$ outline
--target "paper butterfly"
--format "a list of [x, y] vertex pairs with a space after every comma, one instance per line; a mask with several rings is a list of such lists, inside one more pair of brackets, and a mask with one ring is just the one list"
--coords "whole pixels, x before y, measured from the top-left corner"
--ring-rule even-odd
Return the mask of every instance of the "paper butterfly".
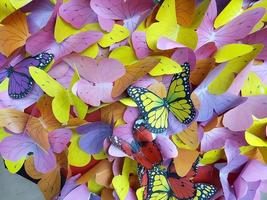
[[160, 150], [155, 142], [151, 141], [153, 140], [152, 133], [151, 133], [146, 129], [143, 127], [141, 127], [135, 131], [133, 135], [135, 140], [130, 144], [125, 140], [117, 136], [111, 136], [110, 139], [111, 143], [129, 156], [133, 157], [140, 165], [147, 169], [152, 169], [153, 166], [161, 163], [163, 159]]
[[170, 164], [167, 170], [158, 166], [153, 167], [153, 169], [145, 171], [145, 170], [139, 167], [138, 170], [139, 178], [141, 181], [141, 185], [146, 186], [145, 190], [143, 195], [145, 200], [154, 200], [158, 199], [165, 200], [208, 200], [212, 198], [216, 192], [215, 186], [209, 184], [199, 183], [193, 183], [193, 179], [197, 172], [197, 168], [198, 160], [197, 160], [192, 167], [186, 176], [182, 177], [178, 176], [174, 167], [173, 160]]
[[192, 101], [190, 98], [190, 88], [189, 81], [190, 67], [188, 63], [183, 64], [183, 72], [174, 75], [171, 81], [168, 93], [166, 98], [161, 98], [152, 92], [145, 88], [135, 87], [132, 86], [128, 88], [128, 94], [137, 104], [145, 121], [145, 125], [148, 130], [154, 133], [160, 133], [168, 128], [168, 112], [171, 111], [178, 120], [182, 123], [187, 124], [191, 123], [194, 119], [196, 115], [195, 109]]
[[53, 97], [52, 106], [53, 113], [57, 120], [62, 123], [67, 123], [69, 119], [71, 106], [74, 106], [77, 112], [79, 118], [82, 119], [85, 117], [88, 108], [86, 104], [71, 92], [71, 89], [73, 85], [78, 79], [78, 75], [75, 73], [72, 79], [72, 81], [69, 88], [65, 89], [62, 85], [55, 80], [45, 72], [35, 67], [30, 67], [29, 71], [31, 75], [34, 80], [48, 96]]
[[34, 82], [29, 73], [29, 67], [31, 66], [35, 66], [41, 69], [44, 69], [52, 60], [54, 56], [52, 54], [46, 53], [42, 53], [35, 56], [26, 58], [21, 61], [14, 66], [5, 66], [0, 72], [0, 82], [1, 82], [7, 77], [9, 78], [8, 91], [9, 96], [14, 99], [19, 99], [23, 98], [29, 94], [32, 90], [34, 83]]

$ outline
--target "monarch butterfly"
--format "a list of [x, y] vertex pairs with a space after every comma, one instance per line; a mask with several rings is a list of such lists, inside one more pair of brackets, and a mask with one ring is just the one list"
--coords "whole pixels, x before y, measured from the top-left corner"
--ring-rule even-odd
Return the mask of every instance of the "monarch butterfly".
[[153, 166], [162, 162], [162, 156], [160, 151], [158, 147], [153, 140], [152, 134], [146, 129], [143, 127], [138, 128], [140, 129], [136, 129], [133, 135], [134, 136], [134, 140], [131, 144], [121, 138], [120, 138], [116, 136], [111, 136], [110, 139], [111, 143], [129, 156], [133, 157], [136, 161], [146, 169], [151, 169]]
[[146, 170], [140, 167], [138, 168], [139, 180], [142, 186], [146, 186], [143, 194], [144, 200], [204, 200], [209, 200], [215, 195], [216, 191], [215, 187], [213, 185], [202, 183], [194, 183], [193, 179], [197, 172], [197, 165], [198, 161], [197, 160], [191, 169], [186, 176], [180, 177], [176, 174], [174, 165], [172, 160], [167, 169], [157, 165], [150, 170]]
[[150, 131], [154, 133], [161, 133], [168, 128], [168, 119], [169, 111], [171, 111], [176, 118], [182, 123], [186, 124], [190, 124], [194, 119], [196, 115], [195, 109], [192, 101], [190, 98], [190, 86], [189, 81], [190, 67], [188, 63], [186, 63], [182, 65], [184, 70], [179, 74], [175, 74], [172, 79], [169, 88], [168, 93], [166, 98], [161, 98], [152, 92], [145, 88], [137, 87], [130, 86], [127, 91], [129, 96], [135, 101], [137, 105], [141, 112], [142, 117], [145, 121], [145, 127]]

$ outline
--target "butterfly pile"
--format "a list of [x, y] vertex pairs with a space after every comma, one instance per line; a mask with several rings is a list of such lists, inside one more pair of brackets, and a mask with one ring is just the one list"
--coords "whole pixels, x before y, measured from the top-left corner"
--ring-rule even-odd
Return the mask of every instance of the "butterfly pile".
[[1, 162], [0, 180], [7, 180], [0, 189], [0, 193], [8, 194], [7, 199], [28, 199], [27, 194], [38, 200], [221, 200], [267, 200], [267, 14], [267, 0], [41, 0], [1, 0], [0, 5], [0, 147]]

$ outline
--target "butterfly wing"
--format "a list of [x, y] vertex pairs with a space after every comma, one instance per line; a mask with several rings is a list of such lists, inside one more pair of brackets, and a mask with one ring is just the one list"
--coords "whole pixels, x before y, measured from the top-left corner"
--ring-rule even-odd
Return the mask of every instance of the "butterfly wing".
[[133, 134], [134, 139], [138, 142], [140, 143], [143, 142], [152, 142], [154, 139], [152, 133], [143, 126], [136, 128]]
[[168, 182], [170, 185], [170, 187], [175, 195], [176, 196], [180, 199], [189, 199], [194, 197], [196, 193], [196, 190], [192, 181], [193, 178], [196, 174], [196, 168], [194, 164], [192, 168], [191, 168], [187, 175], [183, 177], [178, 176], [176, 172], [174, 162], [173, 164], [173, 160], [168, 167], [168, 172], [167, 176]]
[[109, 139], [112, 144], [116, 147], [121, 150], [126, 154], [131, 157], [132, 157], [134, 153], [132, 148], [131, 144], [130, 144], [126, 141], [116, 136], [110, 136]]
[[28, 95], [31, 91], [33, 87], [34, 82], [29, 73], [29, 67], [31, 66], [35, 66], [39, 68], [43, 69], [51, 62], [53, 58], [52, 54], [45, 53], [41, 53], [36, 56], [26, 58], [14, 66], [14, 69], [9, 78], [9, 82], [8, 93], [11, 98], [15, 99], [19, 99], [23, 98]]
[[35, 82], [36, 82], [47, 95], [54, 98], [52, 102], [52, 110], [54, 115], [58, 121], [62, 123], [66, 123], [69, 119], [69, 114], [71, 103], [70, 94], [69, 96], [69, 91], [64, 88], [61, 84], [56, 81], [44, 71], [38, 68], [34, 67], [30, 67], [29, 70], [30, 73]]
[[160, 133], [164, 131], [168, 126], [168, 110], [165, 106], [164, 104], [164, 100], [162, 99], [152, 92], [151, 92], [145, 88], [136, 87], [130, 86], [127, 91], [129, 95], [136, 103], [141, 112], [141, 113], [144, 118], [146, 124], [146, 128], [150, 131], [154, 133]]
[[[116, 136], [112, 136], [109, 138], [112, 144], [129, 156], [134, 158], [138, 163], [146, 169], [151, 169], [156, 162], [159, 163], [161, 160], [158, 162], [157, 161], [158, 158], [151, 159], [152, 155], [152, 152], [148, 150], [148, 147], [146, 150], [146, 147], [140, 147], [138, 146], [140, 145], [135, 143], [131, 144], [124, 140]], [[158, 156], [160, 153], [158, 149], [158, 151], [154, 149]]]
[[4, 81], [8, 74], [6, 69], [2, 69], [1, 71], [0, 69], [0, 84], [3, 80]]
[[171, 82], [168, 93], [167, 98], [170, 108], [169, 107], [170, 110], [178, 120], [182, 123], [187, 124], [191, 123], [194, 119], [196, 115], [195, 109], [192, 101], [190, 97], [190, 86], [189, 79], [190, 71], [190, 67], [188, 63], [183, 64], [184, 69], [183, 72], [174, 75]]
[[19, 72], [13, 71], [10, 76], [9, 78], [8, 91], [9, 96], [14, 99], [19, 99], [23, 98], [28, 95], [31, 91], [33, 87], [33, 84], [34, 82], [32, 78], [24, 74]]
[[[145, 142], [147, 143], [143, 143], [140, 148], [141, 156], [148, 164], [144, 165], [147, 169], [151, 168], [155, 165], [160, 164], [163, 160], [160, 150], [157, 145], [153, 142]], [[146, 166], [150, 166], [149, 168]], [[143, 163], [145, 163], [144, 161]]]
[[201, 183], [197, 183], [196, 185], [195, 183], [196, 194], [194, 198], [194, 200], [208, 200], [212, 198], [216, 193], [217, 191], [215, 187], [213, 185]]
[[215, 42], [218, 48], [225, 44], [236, 43], [238, 39], [242, 39], [248, 35], [256, 24], [257, 24], [264, 14], [265, 13], [264, 8], [258, 8], [251, 10], [244, 13], [240, 15], [224, 26], [215, 32]]
[[165, 171], [160, 169], [159, 167], [155, 166], [152, 170], [148, 170], [148, 184], [146, 190], [147, 188], [147, 193], [144, 193], [144, 200], [164, 200], [177, 199], [171, 196], [172, 193], [167, 180]]
[[38, 68], [43, 69], [52, 61], [54, 57], [53, 54], [47, 53], [41, 53], [37, 55], [32, 57], [28, 57], [24, 59], [20, 62], [14, 66], [14, 70], [19, 72], [24, 73], [30, 76], [29, 73], [29, 68], [30, 66], [34, 66]]

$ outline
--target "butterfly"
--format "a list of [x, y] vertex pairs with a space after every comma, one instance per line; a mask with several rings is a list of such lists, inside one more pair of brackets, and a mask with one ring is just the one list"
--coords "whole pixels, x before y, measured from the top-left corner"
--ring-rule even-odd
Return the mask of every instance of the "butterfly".
[[163, 158], [162, 157], [160, 150], [156, 144], [153, 140], [153, 137], [151, 133], [144, 127], [139, 127], [141, 128], [135, 130], [134, 135], [133, 133], [134, 140], [132, 143], [128, 143], [127, 141], [117, 136], [110, 136], [110, 140], [112, 144], [121, 150], [129, 156], [133, 157], [138, 163], [146, 169], [151, 169], [154, 165], [159, 164], [161, 163]]
[[74, 73], [72, 80], [68, 89], [65, 88], [44, 71], [36, 67], [31, 67], [30, 66], [29, 71], [33, 79], [48, 96], [53, 97], [52, 104], [52, 110], [55, 117], [58, 121], [65, 124], [68, 122], [70, 118], [70, 114], [71, 106], [74, 106], [78, 115], [79, 119], [84, 119], [88, 109], [88, 106], [80, 99], [71, 92], [71, 88], [72, 88], [74, 83], [79, 79], [77, 72]]
[[197, 172], [198, 159], [193, 165], [191, 169], [185, 177], [179, 177], [176, 172], [174, 165], [172, 160], [167, 169], [160, 166], [155, 166], [150, 170], [145, 170], [139, 167], [138, 172], [142, 176], [138, 179], [141, 180], [141, 185], [146, 186], [143, 195], [145, 200], [154, 200], [158, 199], [165, 200], [207, 200], [212, 198], [216, 192], [215, 186], [209, 184], [199, 183], [193, 183], [193, 179]]
[[26, 97], [31, 91], [33, 87], [34, 83], [34, 82], [29, 73], [29, 67], [31, 66], [35, 66], [41, 69], [44, 69], [53, 59], [53, 54], [47, 53], [41, 53], [35, 56], [28, 57], [24, 59], [18, 63], [16, 65], [12, 66], [11, 65], [6, 67], [0, 71], [0, 82], [1, 82], [7, 77], [9, 78], [8, 91], [9, 96], [13, 99], [20, 99]]
[[166, 98], [161, 98], [152, 92], [145, 88], [137, 87], [130, 86], [127, 91], [129, 96], [135, 101], [138, 107], [141, 111], [141, 115], [142, 115], [145, 121], [145, 127], [150, 131], [154, 133], [161, 133], [168, 128], [168, 115], [170, 110], [178, 120], [182, 123], [186, 124], [190, 124], [194, 120], [196, 113], [192, 100], [190, 98], [190, 86], [189, 81], [190, 67], [188, 63], [182, 64], [183, 70], [180, 74], [175, 74], [172, 79], [169, 88], [168, 93]]

